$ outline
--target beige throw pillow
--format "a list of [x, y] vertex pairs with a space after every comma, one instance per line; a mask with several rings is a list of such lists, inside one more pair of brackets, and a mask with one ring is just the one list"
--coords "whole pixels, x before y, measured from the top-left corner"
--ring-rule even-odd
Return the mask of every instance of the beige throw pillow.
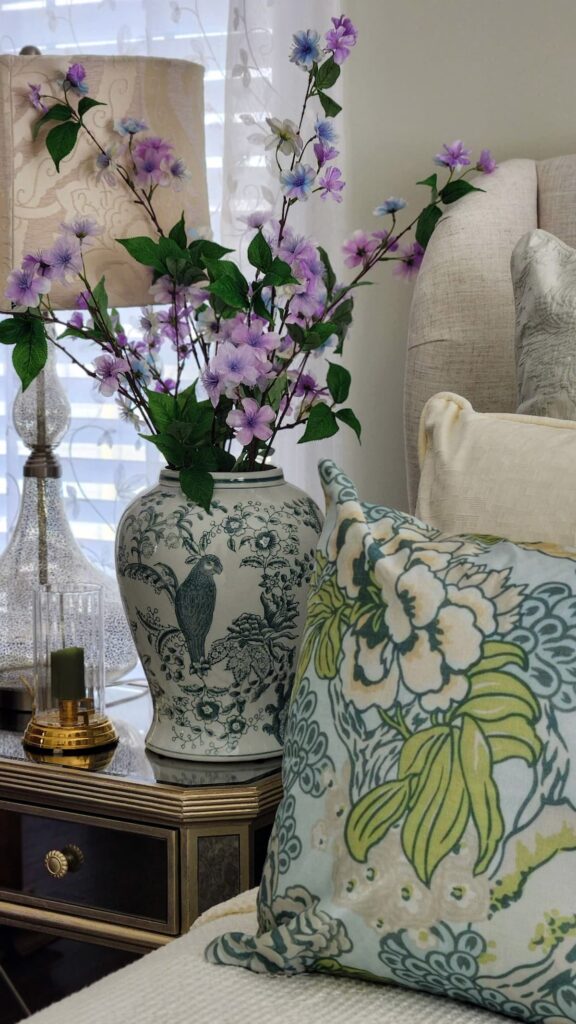
[[576, 422], [515, 414], [477, 413], [466, 399], [451, 393], [440, 393], [430, 399], [424, 407], [420, 423], [419, 452], [421, 475], [416, 513], [419, 518], [449, 534], [489, 534], [518, 541], [541, 542], [576, 547]]

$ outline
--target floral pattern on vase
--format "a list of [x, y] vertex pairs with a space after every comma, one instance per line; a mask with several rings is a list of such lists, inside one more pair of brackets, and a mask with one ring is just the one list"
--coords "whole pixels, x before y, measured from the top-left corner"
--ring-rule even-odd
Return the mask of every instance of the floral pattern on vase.
[[294, 678], [297, 654], [304, 618], [304, 602], [313, 567], [314, 548], [323, 523], [317, 506], [302, 491], [285, 482], [281, 471], [273, 469], [250, 475], [215, 474], [216, 484], [210, 515], [186, 499], [179, 487], [177, 473], [163, 472], [158, 485], [136, 499], [126, 511], [119, 526], [117, 544], [117, 571], [125, 608], [154, 700], [154, 720], [147, 737], [147, 747], [157, 753], [188, 759], [276, 757], [282, 749], [285, 707]]

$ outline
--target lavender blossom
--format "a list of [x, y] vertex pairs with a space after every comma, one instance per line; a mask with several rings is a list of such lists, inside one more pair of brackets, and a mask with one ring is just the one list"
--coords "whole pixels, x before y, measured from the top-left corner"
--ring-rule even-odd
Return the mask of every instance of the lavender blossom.
[[341, 172], [339, 168], [332, 166], [326, 170], [324, 174], [318, 181], [321, 191], [321, 199], [325, 200], [329, 196], [337, 202], [342, 202], [343, 197], [341, 193], [345, 186], [345, 182], [341, 177]]
[[123, 117], [114, 123], [114, 130], [123, 137], [132, 136], [140, 132], [148, 129], [148, 125], [142, 120], [130, 117]]
[[358, 34], [357, 30], [349, 18], [343, 15], [339, 17], [331, 19], [334, 27], [325, 34], [327, 48], [332, 52], [333, 60], [340, 65], [348, 58], [351, 49], [356, 43]]
[[62, 223], [61, 227], [66, 233], [74, 235], [81, 243], [101, 235], [103, 229], [91, 218], [78, 216], [73, 221], [68, 223]]
[[457, 173], [464, 167], [470, 165], [470, 160], [471, 150], [465, 146], [461, 140], [456, 140], [450, 144], [443, 144], [443, 151], [437, 154], [434, 158], [434, 163], [441, 166], [446, 166]]
[[486, 174], [491, 174], [497, 168], [497, 164], [489, 149], [483, 149], [477, 162], [476, 169]]
[[120, 385], [119, 377], [123, 374], [130, 370], [130, 366], [126, 359], [121, 358], [117, 358], [112, 355], [102, 355], [93, 360], [96, 374], [99, 380], [98, 389], [104, 396], [108, 397], [116, 393]]
[[30, 271], [22, 268], [11, 272], [8, 276], [5, 297], [16, 305], [35, 308], [39, 305], [41, 296], [49, 291], [51, 282], [45, 277], [36, 276]]
[[87, 94], [89, 90], [85, 81], [86, 73], [84, 66], [79, 63], [72, 63], [69, 68], [64, 79], [64, 89], [68, 85], [78, 94], [83, 95]]
[[318, 164], [319, 169], [326, 163], [334, 159], [339, 156], [339, 151], [333, 146], [324, 144], [323, 142], [316, 142], [314, 145], [314, 151]]
[[35, 109], [45, 114], [48, 110], [47, 105], [43, 102], [42, 95], [42, 85], [40, 84], [28, 83], [28, 99]]
[[424, 249], [416, 240], [410, 245], [401, 250], [402, 260], [398, 261], [394, 270], [395, 275], [403, 278], [409, 281], [417, 275], [423, 260], [424, 254]]
[[274, 410], [269, 405], [259, 406], [255, 399], [245, 397], [242, 402], [242, 409], [234, 409], [227, 416], [226, 423], [234, 429], [236, 438], [243, 446], [250, 444], [255, 437], [261, 440], [268, 440], [272, 435], [272, 430], [269, 425], [275, 418]]
[[34, 274], [34, 275], [51, 279], [53, 275], [53, 270], [49, 256], [44, 250], [39, 250], [35, 253], [30, 253], [25, 255], [23, 260], [22, 267], [25, 271]]
[[369, 261], [370, 257], [378, 246], [377, 240], [369, 236], [363, 230], [356, 230], [348, 241], [343, 245], [342, 250], [345, 256], [345, 265], [352, 268], [361, 265], [366, 265]]
[[81, 273], [83, 269], [81, 250], [79, 244], [65, 237], [61, 237], [56, 242], [48, 255], [48, 259], [52, 269], [52, 275], [55, 279], [66, 282], [70, 276]]
[[334, 120], [331, 118], [323, 118], [317, 117], [315, 124], [315, 133], [318, 139], [322, 144], [327, 145], [334, 143], [338, 141], [338, 136], [334, 126]]

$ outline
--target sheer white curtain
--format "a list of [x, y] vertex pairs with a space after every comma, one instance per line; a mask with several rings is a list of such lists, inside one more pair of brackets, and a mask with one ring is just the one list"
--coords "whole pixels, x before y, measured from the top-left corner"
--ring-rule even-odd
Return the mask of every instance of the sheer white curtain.
[[[227, 244], [240, 245], [245, 227], [240, 218], [252, 210], [272, 207], [277, 197], [277, 178], [265, 161], [263, 148], [256, 138], [262, 131], [267, 115], [298, 120], [303, 96], [304, 73], [287, 60], [292, 33], [312, 26], [323, 32], [330, 28], [330, 17], [339, 12], [331, 0], [194, 0], [184, 3], [170, 0], [0, 0], [0, 52], [17, 53], [24, 44], [35, 44], [45, 53], [62, 55], [63, 68], [77, 54], [142, 54], [194, 60], [205, 65], [205, 122], [208, 177], [213, 234]], [[137, 439], [132, 427], [119, 419], [114, 402], [101, 398], [81, 371], [60, 358], [59, 372], [72, 402], [72, 425], [60, 448], [68, 513], [75, 534], [89, 556], [106, 568], [112, 569], [114, 528], [123, 509], [137, 491], [157, 477], [158, 463], [154, 448]], [[11, 404], [17, 385], [7, 352], [0, 353], [0, 549], [4, 543], [17, 513], [22, 464], [26, 455], [11, 424]], [[289, 478], [317, 496], [316, 463], [319, 456], [334, 454], [332, 441], [297, 447], [292, 438], [279, 444], [277, 460]], [[330, 252], [341, 238], [337, 225], [340, 218], [318, 201], [299, 205], [297, 228], [317, 238]]]

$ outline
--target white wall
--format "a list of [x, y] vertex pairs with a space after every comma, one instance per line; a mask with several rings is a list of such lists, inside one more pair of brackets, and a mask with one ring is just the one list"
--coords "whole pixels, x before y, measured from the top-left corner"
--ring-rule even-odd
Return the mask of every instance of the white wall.
[[[482, 147], [491, 148], [498, 160], [519, 156], [541, 158], [576, 151], [576, 0], [350, 0], [342, 7], [359, 29], [359, 41], [343, 72], [347, 127], [347, 229], [383, 227], [371, 214], [375, 205], [391, 194], [407, 197], [413, 216], [427, 195], [413, 184], [433, 171], [432, 159], [443, 143], [460, 137], [478, 153]], [[353, 370], [352, 404], [363, 422], [364, 438], [360, 452], [347, 432], [341, 464], [354, 478], [363, 498], [406, 507], [402, 423], [402, 394], [405, 344], [411, 289], [391, 274], [391, 266], [380, 266], [372, 277], [378, 284], [358, 290], [354, 331], [349, 340], [347, 361]]]

